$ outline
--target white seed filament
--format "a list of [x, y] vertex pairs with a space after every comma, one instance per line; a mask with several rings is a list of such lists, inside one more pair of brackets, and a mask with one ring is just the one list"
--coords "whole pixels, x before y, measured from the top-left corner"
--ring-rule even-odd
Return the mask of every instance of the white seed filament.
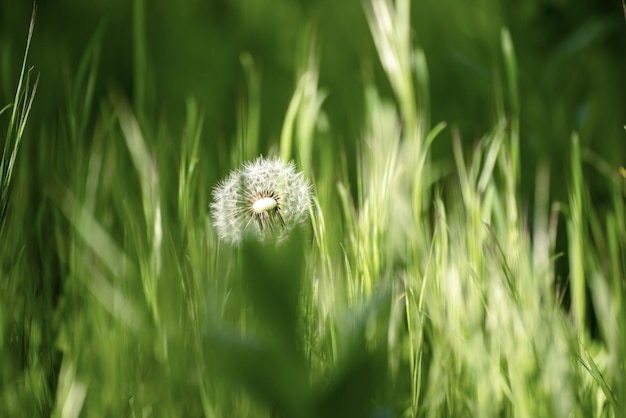
[[252, 205], [252, 211], [256, 214], [260, 214], [260, 213], [269, 211], [277, 207], [278, 203], [274, 198], [270, 197], [264, 197], [254, 201]]

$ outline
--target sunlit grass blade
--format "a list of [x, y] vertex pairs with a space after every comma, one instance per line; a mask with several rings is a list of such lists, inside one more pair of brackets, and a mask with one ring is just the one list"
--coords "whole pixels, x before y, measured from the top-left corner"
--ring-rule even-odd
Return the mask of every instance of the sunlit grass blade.
[[39, 80], [39, 74], [35, 79], [31, 87], [31, 78], [32, 68], [27, 69], [27, 63], [28, 55], [34, 30], [36, 6], [34, 7], [30, 23], [22, 65], [14, 100], [12, 104], [6, 105], [0, 112], [0, 116], [7, 110], [11, 109], [6, 135], [4, 139], [4, 145], [0, 162], [0, 235], [4, 225], [10, 190], [15, 164], [26, 125], [32, 106]]
[[159, 324], [159, 307], [157, 299], [157, 288], [162, 265], [162, 253], [163, 231], [159, 174], [156, 162], [149, 151], [138, 121], [124, 100], [116, 97], [114, 101], [115, 110], [121, 126], [125, 141], [137, 173], [141, 190], [141, 201], [145, 224], [145, 240], [149, 249], [144, 260], [143, 257], [139, 266], [144, 286], [145, 295], [154, 316], [155, 321]]
[[574, 134], [572, 137], [571, 160], [572, 173], [569, 197], [569, 214], [567, 226], [569, 248], [570, 280], [570, 285], [572, 296], [572, 310], [575, 323], [584, 338], [586, 319], [586, 309], [585, 258], [585, 248], [584, 244], [585, 236], [584, 232], [586, 228], [584, 222], [584, 199], [583, 195], [584, 189], [581, 164], [579, 142], [578, 136]]

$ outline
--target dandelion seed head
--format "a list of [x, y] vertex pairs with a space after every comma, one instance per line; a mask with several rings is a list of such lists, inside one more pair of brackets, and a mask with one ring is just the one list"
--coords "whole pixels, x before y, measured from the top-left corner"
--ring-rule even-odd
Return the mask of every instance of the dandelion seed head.
[[307, 219], [311, 195], [311, 187], [304, 177], [303, 173], [298, 172], [293, 162], [284, 163], [279, 157], [268, 158], [260, 157], [255, 160], [244, 163], [240, 169], [233, 171], [214, 188], [211, 209], [214, 227], [220, 239], [234, 245], [239, 244], [245, 235], [251, 235], [263, 242], [274, 238], [279, 242], [285, 241], [292, 229]]

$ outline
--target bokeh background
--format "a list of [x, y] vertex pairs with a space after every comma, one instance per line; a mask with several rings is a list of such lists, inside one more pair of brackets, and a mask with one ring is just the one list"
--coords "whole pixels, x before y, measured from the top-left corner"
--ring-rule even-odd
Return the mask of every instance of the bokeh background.
[[[329, 94], [322, 108], [330, 126], [328, 140], [314, 148], [331, 147], [332, 162], [344, 157], [354, 176], [364, 120], [364, 87], [371, 82], [390, 100], [394, 97], [379, 62], [361, 0], [290, 1], [286, 0], [188, 0], [179, 2], [138, 0], [39, 0], [28, 63], [41, 78], [20, 150], [11, 205], [12, 233], [0, 271], [7, 272], [20, 257], [24, 271], [13, 292], [4, 293], [12, 318], [7, 321], [7, 351], [16, 362], [2, 371], [6, 382], [30, 368], [29, 357], [39, 361], [32, 369], [42, 371], [44, 403], [54, 400], [62, 356], [58, 343], [75, 336], [70, 318], [84, 325], [85, 342], [93, 344], [88, 332], [99, 327], [84, 315], [81, 293], [74, 290], [78, 280], [66, 278], [64, 254], [71, 251], [73, 233], [53, 197], [67, 195], [54, 188], [62, 186], [81, 191], [91, 149], [84, 141], [108, 140], [106, 124], [112, 124], [111, 95], [128, 97], [150, 147], [159, 154], [164, 213], [173, 235], [179, 234], [176, 212], [176, 174], [189, 98], [195, 99], [204, 119], [200, 143], [201, 185], [212, 185], [233, 166], [231, 150], [237, 147], [240, 112], [249, 95], [242, 57], [250, 57], [260, 81], [260, 150], [266, 152], [277, 145], [285, 113], [296, 85], [306, 33], [314, 33], [320, 64], [319, 85]], [[430, 111], [432, 124], [445, 120], [449, 127], [436, 139], [432, 164], [453, 174], [452, 135], [458, 131], [468, 152], [497, 123], [498, 107], [507, 102], [500, 33], [507, 27], [514, 43], [518, 66], [521, 131], [521, 213], [531, 218], [536, 169], [545, 163], [550, 169], [551, 200], [566, 201], [570, 179], [570, 148], [572, 132], [579, 133], [583, 153], [585, 182], [598, 213], [611, 204], [611, 183], [626, 164], [626, 23], [621, 0], [588, 1], [538, 0], [515, 2], [500, 0], [425, 0], [412, 3], [413, 45], [424, 50], [430, 74]], [[33, 6], [30, 0], [0, 0], [0, 108], [14, 100]], [[119, 178], [136, 176], [120, 136], [120, 142], [92, 147], [96, 151], [104, 149]], [[140, 185], [132, 180], [115, 197], [141, 214]], [[157, 370], [142, 356], [120, 356], [119, 368], [139, 357], [143, 362], [139, 370]], [[92, 106], [86, 99], [90, 64], [96, 66]], [[210, 198], [210, 187], [194, 196], [204, 210]], [[113, 219], [109, 233], [118, 238], [127, 232]], [[24, 335], [26, 324], [36, 324], [34, 335]], [[567, 256], [559, 258], [557, 269], [567, 269]], [[141, 337], [151, 342], [153, 335], [147, 330]], [[6, 114], [0, 115], [0, 128], [5, 128]], [[566, 283], [567, 270], [557, 273]], [[25, 349], [29, 337], [32, 357]], [[68, 329], [69, 337], [56, 332]], [[126, 220], [132, 225], [132, 209]], [[152, 144], [156, 140], [172, 144]], [[116, 158], [126, 158], [116, 166]], [[16, 384], [16, 400], [21, 390]]]
[[[105, 96], [111, 88], [121, 89], [132, 99], [134, 90], [133, 5], [145, 4], [146, 70], [141, 77], [146, 89], [145, 110], [148, 116], [167, 119], [173, 127], [182, 126], [186, 99], [195, 96], [206, 117], [204, 152], [211, 153], [235, 140], [237, 104], [245, 99], [245, 78], [240, 59], [243, 52], [249, 52], [261, 77], [261, 140], [265, 145], [275, 143], [297, 77], [296, 55], [306, 29], [315, 30], [320, 57], [320, 85], [330, 93], [323, 108], [339, 141], [338, 148], [351, 149], [361, 133], [364, 81], [376, 80], [382, 90], [389, 92], [369, 33], [361, 1], [205, 0], [131, 2], [123, 0], [95, 0], [88, 2], [64, 0], [40, 0], [38, 6], [35, 34], [29, 61], [42, 76], [29, 129], [36, 132], [43, 126], [53, 126], [66, 104], [66, 94], [88, 45], [99, 45], [100, 53], [95, 97]], [[518, 59], [521, 108], [523, 192], [530, 200], [536, 164], [540, 161], [550, 162], [554, 198], [565, 198], [567, 179], [567, 152], [572, 131], [579, 131], [583, 148], [597, 155], [615, 169], [625, 164], [626, 80], [626, 24], [619, 0], [593, 2], [554, 0], [515, 2], [492, 0], [461, 2], [450, 0], [413, 1], [412, 18], [415, 45], [425, 51], [431, 78], [432, 122], [444, 121], [458, 129], [468, 147], [494, 125], [496, 98], [502, 92], [500, 34], [502, 27], [510, 28]], [[0, 5], [0, 103], [10, 103], [14, 92], [32, 9], [30, 1], [1, 0]], [[591, 167], [586, 173], [598, 202], [605, 198], [604, 177]], [[434, 157], [451, 161], [449, 129], [436, 147]], [[25, 154], [32, 154], [37, 145], [25, 140]]]

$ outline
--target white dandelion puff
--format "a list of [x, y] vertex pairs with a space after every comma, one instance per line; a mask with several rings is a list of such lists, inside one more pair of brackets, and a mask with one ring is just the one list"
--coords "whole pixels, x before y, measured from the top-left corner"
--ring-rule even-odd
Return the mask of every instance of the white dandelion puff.
[[244, 163], [240, 169], [233, 171], [214, 188], [211, 206], [213, 225], [219, 238], [233, 245], [238, 245], [245, 236], [250, 235], [264, 242], [274, 239], [278, 242], [284, 241], [295, 227], [305, 221], [308, 215], [311, 193], [311, 186], [302, 173], [297, 171], [293, 161], [286, 163], [277, 157], [269, 158], [260, 157], [253, 161]]

